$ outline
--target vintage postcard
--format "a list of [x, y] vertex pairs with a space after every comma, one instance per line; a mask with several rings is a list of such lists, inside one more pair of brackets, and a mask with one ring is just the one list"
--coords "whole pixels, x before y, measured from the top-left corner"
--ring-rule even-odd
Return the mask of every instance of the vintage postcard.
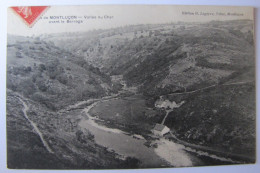
[[244, 164], [254, 164], [256, 159], [256, 113], [254, 15], [254, 9], [250, 7], [144, 5], [90, 5], [86, 6], [42, 6], [12, 7], [8, 8], [7, 63], [7, 95], [6, 99], [7, 153], [7, 166], [11, 169], [119, 169], [164, 168], [221, 165]]

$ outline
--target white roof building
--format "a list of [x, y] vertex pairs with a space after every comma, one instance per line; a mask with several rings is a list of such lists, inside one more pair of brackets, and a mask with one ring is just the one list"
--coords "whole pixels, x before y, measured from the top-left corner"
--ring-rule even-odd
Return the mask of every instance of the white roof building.
[[162, 136], [170, 131], [170, 130], [167, 126], [160, 124], [156, 124], [154, 128], [152, 130], [153, 134], [155, 134], [157, 136]]

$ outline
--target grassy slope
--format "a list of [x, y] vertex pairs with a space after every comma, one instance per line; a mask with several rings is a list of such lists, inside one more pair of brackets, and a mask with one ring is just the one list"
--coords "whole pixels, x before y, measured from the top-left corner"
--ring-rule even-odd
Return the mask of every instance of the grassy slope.
[[175, 110], [168, 116], [165, 124], [175, 131], [178, 137], [187, 141], [201, 145], [209, 146], [215, 148], [217, 148], [225, 152], [230, 152], [234, 154], [240, 154], [250, 158], [251, 162], [255, 157], [255, 114], [255, 90], [254, 83], [249, 83], [240, 85], [220, 86], [190, 94], [174, 95], [169, 96], [169, 99], [177, 101], [183, 100], [187, 101], [183, 106]]
[[[185, 24], [186, 28], [178, 28], [183, 24], [177, 25], [153, 25], [147, 28], [143, 31], [141, 27], [129, 27], [129, 30], [125, 32], [121, 30], [109, 30], [100, 37], [93, 38], [90, 45], [86, 41], [81, 44], [82, 48], [86, 47], [83, 53], [88, 61], [103, 68], [103, 70], [113, 74], [123, 74], [129, 85], [140, 85], [140, 91], [144, 92], [148, 97], [146, 103], [152, 107], [155, 100], [161, 95], [167, 95], [170, 93], [190, 91], [216, 84], [226, 84], [236, 82], [249, 82], [255, 80], [255, 75], [253, 33], [253, 21], [241, 20], [239, 21], [227, 21], [223, 22], [213, 21], [202, 25], [192, 24]], [[181, 138], [194, 143], [220, 148], [225, 151], [244, 154], [254, 158], [255, 140], [255, 86], [251, 83], [242, 85], [220, 86], [203, 91], [185, 95], [175, 95], [169, 96], [169, 100], [174, 100], [178, 102], [185, 100], [187, 104], [171, 113], [166, 124], [178, 133]], [[161, 118], [152, 118], [154, 122], [160, 122], [165, 114], [158, 112], [156, 117], [161, 116]], [[133, 122], [128, 119], [129, 110], [126, 117], [122, 118], [122, 122]], [[138, 122], [149, 122], [149, 118], [142, 118], [144, 119]], [[104, 115], [102, 118], [108, 118]], [[98, 54], [97, 58], [94, 57]]]
[[[123, 168], [138, 167], [138, 160], [129, 158], [124, 161], [118, 159], [116, 154], [108, 151], [103, 147], [97, 145], [88, 131], [83, 131], [78, 127], [76, 122], [80, 120], [80, 111], [61, 114], [57, 111], [78, 101], [103, 96], [110, 93], [111, 87], [110, 78], [95, 68], [89, 65], [80, 57], [58, 48], [41, 40], [22, 37], [8, 36], [7, 75], [7, 143], [8, 167], [20, 169], [65, 169], [67, 168], [82, 169]], [[37, 126], [42, 133], [43, 137], [53, 150], [55, 154], [48, 153], [37, 135], [30, 124], [24, 117], [22, 110], [23, 106], [19, 100], [13, 96], [21, 93], [29, 107], [28, 116]], [[70, 122], [74, 123], [73, 127]]]
[[[77, 33], [69, 35], [55, 36], [45, 39], [54, 41], [55, 43], [80, 54], [85, 57], [88, 62], [100, 68], [104, 71], [110, 74], [123, 74], [125, 79], [129, 85], [135, 85], [139, 86], [140, 91], [150, 96], [166, 94], [177, 91], [191, 90], [202, 87], [223, 82], [230, 79], [230, 77], [238, 76], [247, 71], [253, 69], [253, 62], [254, 55], [252, 38], [253, 38], [252, 32], [253, 26], [252, 21], [243, 20], [237, 21], [219, 22], [215, 21], [203, 24], [189, 23], [182, 24], [148, 25], [139, 25], [94, 32], [88, 33]], [[77, 38], [78, 45], [75, 45], [75, 39], [73, 39], [73, 35]], [[66, 44], [63, 44], [62, 40], [66, 40]]]
[[103, 96], [109, 93], [111, 89], [111, 85], [110, 78], [104, 74], [103, 74], [97, 69], [87, 64], [81, 57], [73, 55], [71, 53], [61, 50], [53, 45], [47, 43], [39, 40], [27, 38], [23, 38], [24, 40], [18, 37], [12, 36], [8, 37], [7, 72], [7, 87], [12, 90], [20, 93], [29, 98], [42, 103], [52, 110], [56, 110], [61, 108], [76, 101], [85, 100], [90, 98]]
[[[99, 67], [103, 66], [104, 71], [114, 74], [123, 74], [129, 84], [142, 85], [141, 91], [146, 91], [151, 106], [156, 98], [160, 95], [175, 92], [182, 92], [186, 88], [188, 91], [214, 84], [254, 80], [254, 66], [253, 62], [254, 55], [252, 43], [247, 37], [248, 32], [243, 32], [244, 26], [248, 25], [248, 21], [235, 21], [228, 23], [220, 23], [216, 22], [205, 24], [203, 29], [198, 29], [192, 26], [185, 29], [165, 29], [165, 26], [157, 26], [149, 29], [154, 33], [149, 37], [149, 32], [141, 32], [140, 28], [129, 31], [122, 34], [109, 32], [109, 36], [104, 34], [103, 38], [99, 42], [98, 36], [93, 38], [90, 43], [87, 38], [82, 38], [83, 42], [78, 41], [81, 45], [80, 49], [87, 48], [82, 54], [86, 56], [88, 61]], [[190, 142], [218, 148], [225, 151], [243, 154], [254, 158], [255, 140], [255, 89], [253, 85], [248, 84], [246, 85], [222, 86], [188, 95], [169, 96], [169, 99], [178, 102], [185, 100], [187, 103], [177, 110], [171, 113], [167, 119], [166, 123], [171, 129], [176, 131], [179, 137]], [[114, 113], [118, 112], [123, 115], [122, 109], [118, 108], [110, 111], [112, 116], [100, 115], [102, 119], [113, 120], [117, 119], [121, 125], [128, 123], [131, 124], [145, 123], [147, 128], [156, 122], [160, 122], [163, 117], [164, 113], [160, 112], [151, 117], [142, 109], [138, 109], [138, 106], [134, 105], [137, 111], [135, 119], [131, 117], [131, 110], [127, 110], [125, 116], [120, 119], [116, 117]], [[75, 40], [69, 40], [65, 46], [70, 47]], [[125, 106], [129, 105], [128, 101], [124, 101], [119, 104]], [[98, 108], [106, 110], [105, 104]], [[110, 106], [117, 105], [120, 103], [112, 102]], [[67, 98], [66, 93], [61, 93], [61, 95]], [[137, 29], [137, 36], [133, 33]], [[76, 51], [77, 46], [73, 45], [76, 47], [72, 51]], [[78, 70], [75, 74], [82, 73]]]
[[[125, 49], [119, 51], [119, 55], [128, 59], [121, 66], [116, 63], [114, 71], [124, 74], [124, 78], [131, 84], [142, 84], [144, 92], [150, 97], [149, 102], [153, 102], [159, 95], [178, 92], [190, 91], [216, 84], [226, 84], [240, 82], [250, 82], [247, 84], [242, 84], [226, 86], [219, 86], [191, 94], [177, 95], [167, 96], [170, 100], [178, 102], [185, 100], [186, 104], [180, 108], [171, 113], [166, 122], [166, 125], [176, 132], [179, 137], [189, 142], [212, 147], [223, 151], [242, 155], [249, 158], [249, 163], [255, 159], [255, 91], [254, 82], [255, 78], [254, 55], [254, 50], [251, 32], [252, 27], [247, 32], [243, 31], [251, 24], [250, 21], [231, 21], [230, 23], [224, 22], [213, 22], [203, 25], [203, 28], [191, 27], [172, 35], [166, 35], [169, 40], [166, 43], [166, 37], [162, 33], [156, 36], [134, 39], [127, 45]], [[144, 113], [145, 118], [136, 120], [136, 122], [150, 123], [152, 118], [153, 122], [160, 122], [164, 116], [164, 113], [157, 112], [156, 118], [146, 117]], [[145, 53], [151, 44], [151, 39], [159, 39], [148, 56]], [[142, 49], [138, 51], [133, 45], [138, 47], [142, 43]], [[131, 54], [130, 50], [135, 50], [135, 53]], [[140, 113], [136, 113], [136, 118], [138, 118]], [[132, 121], [128, 120], [123, 123]]]
[[7, 105], [7, 144], [8, 168], [19, 169], [98, 169], [127, 168], [138, 167], [138, 160], [136, 159], [128, 158], [124, 161], [117, 158], [117, 154], [110, 151], [103, 147], [96, 144], [93, 135], [89, 132], [78, 127], [77, 123], [81, 118], [81, 110], [77, 110], [64, 113], [59, 113], [50, 111], [40, 104], [27, 100], [26, 103], [29, 107], [28, 116], [37, 126], [42, 133], [45, 140], [54, 152], [54, 154], [49, 153], [43, 145], [38, 135], [35, 133], [30, 124], [24, 117], [22, 111], [23, 107], [20, 101], [14, 97], [17, 93], [12, 93], [8, 90]]
[[141, 96], [132, 96], [128, 97], [124, 97], [120, 99], [113, 100], [102, 102], [98, 104], [94, 108], [89, 111], [92, 116], [96, 116], [105, 121], [98, 122], [103, 123], [107, 126], [114, 128], [118, 128], [129, 133], [145, 135], [152, 133], [149, 131], [154, 127], [154, 122], [158, 121], [160, 117], [155, 115], [157, 114], [156, 110], [151, 109], [147, 107], [145, 102], [145, 98]]
[[66, 168], [71, 164], [65, 162], [61, 162], [55, 155], [49, 154], [45, 148], [40, 140], [39, 136], [33, 131], [32, 127], [28, 121], [24, 117], [22, 111], [23, 107], [18, 100], [11, 97], [7, 97], [7, 157], [7, 162], [8, 168], [19, 169], [19, 168], [28, 169], [40, 169], [48, 167], [52, 169], [61, 167]]

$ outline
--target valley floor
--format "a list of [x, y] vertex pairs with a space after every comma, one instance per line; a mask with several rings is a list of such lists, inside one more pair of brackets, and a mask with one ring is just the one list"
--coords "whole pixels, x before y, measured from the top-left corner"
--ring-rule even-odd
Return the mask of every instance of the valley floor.
[[[146, 123], [141, 119], [145, 111], [151, 109], [145, 106], [144, 96], [135, 94], [128, 96], [123, 96], [119, 94], [117, 95], [107, 96], [100, 99], [92, 99], [85, 101], [79, 102], [73, 105], [68, 106], [67, 108], [58, 112], [65, 117], [72, 113], [70, 121], [76, 122], [75, 126], [85, 135], [85, 130], [93, 136], [94, 142], [93, 150], [96, 150], [97, 145], [105, 148], [107, 152], [114, 153], [112, 156], [124, 162], [129, 158], [136, 158], [138, 164], [132, 165], [135, 168], [153, 168], [166, 167], [201, 166], [212, 165], [235, 164], [244, 163], [240, 161], [232, 159], [228, 156], [234, 156], [231, 154], [227, 154], [210, 148], [188, 143], [179, 139], [172, 133], [169, 134], [164, 137], [155, 136], [151, 133], [154, 123], [148, 122]], [[18, 94], [18, 100], [23, 104], [23, 115], [29, 122], [38, 136], [40, 137], [42, 144], [49, 153], [59, 157], [60, 153], [56, 153], [57, 150], [53, 149], [61, 146], [55, 146], [54, 141], [50, 142], [48, 134], [42, 134], [36, 123], [32, 121], [26, 113], [30, 111], [30, 107], [26, 103]], [[70, 142], [74, 139], [67, 140], [69, 136], [63, 139], [68, 142], [65, 146], [70, 150], [77, 150], [77, 146]], [[113, 168], [117, 168], [115, 164]], [[45, 138], [49, 139], [46, 142]], [[86, 139], [79, 139], [84, 141]], [[65, 157], [70, 157], [69, 155]]]
[[[188, 166], [216, 165], [223, 164], [237, 164], [241, 162], [235, 161], [229, 158], [219, 157], [214, 154], [210, 154], [206, 152], [197, 149], [199, 148], [193, 149], [192, 144], [176, 142], [168, 137], [157, 137], [152, 134], [150, 130], [144, 128], [152, 128], [144, 125], [143, 133], [138, 129], [134, 129], [134, 127], [129, 131], [130, 128], [120, 126], [120, 124], [115, 125], [111, 124], [111, 119], [113, 122], [113, 116], [109, 115], [113, 109], [115, 117], [119, 119], [121, 113], [116, 112], [118, 111], [122, 111], [122, 105], [118, 105], [117, 103], [123, 104], [125, 100], [131, 100], [136, 104], [136, 96], [128, 98], [114, 98], [110, 100], [102, 101], [98, 101], [94, 103], [85, 110], [86, 116], [89, 117], [85, 120], [81, 121], [80, 126], [86, 128], [92, 132], [97, 138], [99, 144], [103, 146], [107, 147], [118, 153], [124, 157], [128, 156], [135, 157], [142, 162], [144, 167], [152, 167], [146, 164], [147, 161], [151, 161], [153, 166], [158, 167], [164, 166], [162, 161], [166, 161], [169, 166], [177, 167]], [[96, 111], [100, 111], [100, 109], [108, 115], [101, 115], [97, 116]], [[143, 135], [141, 139], [135, 138], [135, 132]], [[149, 149], [147, 149], [146, 143], [150, 143]], [[106, 119], [108, 118], [100, 119], [104, 116], [108, 116], [109, 120]], [[114, 104], [118, 106], [115, 109], [112, 105]], [[105, 106], [108, 110], [102, 110]], [[158, 158], [162, 159], [158, 162]], [[156, 164], [161, 163], [161, 166]], [[116, 99], [116, 104], [114, 103]]]

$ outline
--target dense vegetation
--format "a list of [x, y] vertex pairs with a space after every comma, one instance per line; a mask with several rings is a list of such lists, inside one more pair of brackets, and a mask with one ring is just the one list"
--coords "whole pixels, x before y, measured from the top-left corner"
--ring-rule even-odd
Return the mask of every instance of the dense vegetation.
[[255, 91], [254, 82], [241, 85], [227, 85], [211, 88], [191, 94], [174, 95], [168, 96], [170, 100], [180, 101], [178, 100], [185, 100], [186, 102], [183, 106], [170, 113], [165, 124], [173, 129], [178, 137], [187, 141], [201, 145], [209, 146], [228, 153], [243, 155], [249, 161], [254, 161], [255, 157], [255, 133], [256, 129], [255, 120]]
[[[130, 157], [124, 161], [117, 159], [117, 155], [96, 144], [94, 137], [90, 132], [81, 129], [76, 125], [79, 121], [79, 110], [73, 110], [69, 112], [62, 112], [67, 106], [80, 101], [107, 96], [122, 91], [125, 87], [121, 79], [115, 82], [111, 78], [116, 75], [121, 75], [128, 87], [132, 86], [138, 88], [137, 96], [126, 97], [134, 93], [124, 91], [120, 99], [100, 104], [90, 112], [109, 123], [104, 125], [120, 128], [132, 133], [141, 134], [146, 137], [155, 123], [160, 123], [164, 117], [166, 110], [154, 108], [154, 103], [161, 96], [176, 103], [185, 102], [181, 107], [170, 113], [165, 122], [179, 139], [192, 143], [209, 147], [229, 153], [242, 155], [252, 162], [255, 158], [255, 77], [254, 54], [253, 25], [252, 21], [242, 20], [221, 22], [215, 21], [203, 24], [193, 23], [182, 23], [155, 25], [143, 25], [129, 26], [105, 30], [98, 30], [81, 33], [67, 33], [44, 35], [32, 38], [13, 36], [8, 36], [7, 54], [7, 113], [8, 157], [17, 159], [7, 160], [10, 167], [14, 168], [17, 162], [17, 168], [44, 168], [48, 164], [50, 168], [117, 168], [138, 167], [139, 161]], [[20, 94], [30, 107], [29, 116], [36, 123], [43, 132], [48, 142], [56, 151], [56, 156], [50, 155], [44, 149], [37, 136], [22, 115], [22, 104], [15, 98]], [[28, 160], [20, 163], [19, 161], [26, 158]], [[27, 145], [29, 150], [22, 151]], [[43, 153], [41, 157], [34, 153]], [[42, 163], [48, 158], [48, 162]]]
[[[158, 25], [141, 25], [124, 27], [107, 30], [101, 30], [84, 33], [64, 34], [46, 37], [42, 36], [44, 40], [54, 42], [56, 46], [64, 47], [85, 57], [86, 61], [94, 66], [98, 67], [104, 72], [110, 75], [122, 74], [128, 85], [139, 86], [139, 90], [146, 95], [151, 96], [197, 89], [209, 85], [222, 83], [228, 81], [232, 78], [248, 73], [247, 77], [253, 79], [254, 67], [254, 60], [253, 33], [253, 21], [243, 20], [236, 21], [221, 22], [215, 21], [203, 24], [191, 23], [181, 23]], [[77, 39], [77, 43], [75, 45], [75, 39]]]
[[28, 38], [19, 42], [20, 37], [10, 36], [9, 39], [7, 61], [8, 59], [7, 74], [7, 88], [22, 94], [26, 97], [43, 104], [48, 108], [52, 110], [58, 110], [77, 101], [86, 100], [90, 98], [97, 98], [109, 94], [112, 90], [110, 77], [105, 74], [100, 72], [99, 69], [88, 64], [82, 57], [74, 55], [55, 46], [39, 40]]
[[97, 145], [95, 142], [94, 136], [86, 129], [81, 129], [77, 124], [80, 120], [81, 110], [77, 110], [63, 113], [50, 111], [40, 102], [26, 100], [26, 104], [31, 108], [27, 111], [28, 116], [37, 126], [41, 132], [45, 140], [54, 152], [55, 153], [49, 153], [44, 146], [39, 136], [25, 117], [22, 111], [24, 107], [19, 100], [17, 93], [8, 90], [7, 95], [7, 162], [8, 168], [17, 169], [100, 169], [131, 168], [139, 166], [139, 161], [134, 158], [128, 157], [124, 160], [119, 159], [117, 154], [108, 150], [107, 148]]
[[[63, 113], [59, 112], [68, 106], [79, 101], [102, 97], [111, 94], [112, 91], [118, 92], [113, 87], [109, 76], [103, 73], [97, 68], [90, 65], [80, 56], [76, 56], [53, 45], [37, 39], [14, 36], [8, 36], [7, 75], [7, 151], [8, 159], [7, 163], [9, 168], [36, 169], [63, 169], [70, 168], [79, 169], [94, 168], [98, 169], [111, 168], [124, 168], [137, 167], [139, 163], [138, 159], [130, 158], [126, 158], [126, 160], [120, 160], [116, 154], [96, 144], [92, 135], [86, 130], [84, 131], [76, 125], [79, 119], [80, 112]], [[55, 154], [49, 153], [44, 146], [38, 135], [34, 130], [29, 122], [25, 117], [22, 111], [24, 107], [18, 97], [22, 98], [30, 108], [27, 112], [28, 116], [37, 126], [42, 133], [43, 137], [53, 150], [55, 150]]]

